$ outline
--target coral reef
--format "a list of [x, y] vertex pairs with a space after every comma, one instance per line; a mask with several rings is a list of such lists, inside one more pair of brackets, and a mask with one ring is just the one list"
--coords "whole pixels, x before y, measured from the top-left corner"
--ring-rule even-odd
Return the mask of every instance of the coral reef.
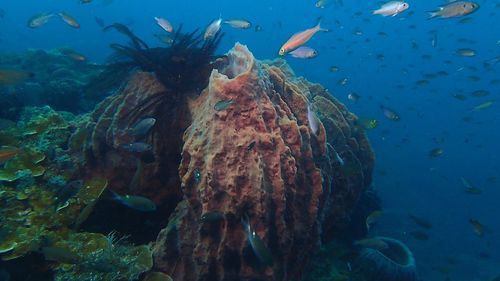
[[89, 110], [96, 104], [84, 99], [82, 92], [83, 87], [103, 70], [104, 66], [90, 63], [80, 60], [76, 60], [66, 54], [67, 49], [61, 48], [48, 51], [38, 50], [29, 50], [24, 53], [18, 54], [4, 54], [0, 56], [0, 68], [17, 69], [33, 73], [34, 77], [22, 83], [7, 87], [0, 86], [0, 94], [3, 100], [7, 100], [7, 105], [0, 110], [0, 117], [13, 120], [17, 120], [18, 114], [23, 106], [37, 106], [48, 105], [57, 110], [62, 110], [79, 113]]
[[[198, 86], [186, 85], [187, 92], [183, 92], [184, 87], [161, 76], [161, 72], [141, 65], [118, 92], [102, 101], [91, 113], [81, 118], [68, 144], [72, 158], [78, 165], [78, 173], [88, 178], [99, 177], [108, 179], [108, 188], [120, 194], [142, 195], [154, 201], [160, 208], [155, 212], [166, 226], [159, 234], [153, 248], [155, 264], [153, 268], [170, 276], [174, 280], [300, 280], [304, 275], [305, 267], [322, 242], [346, 232], [357, 201], [370, 184], [374, 157], [363, 129], [358, 125], [357, 118], [321, 86], [296, 77], [283, 60], [258, 62], [245, 46], [237, 44], [225, 57], [219, 58], [209, 66], [215, 69], [206, 77], [206, 88], [198, 95], [192, 93], [205, 81], [201, 76]], [[124, 149], [138, 141], [129, 132], [137, 122], [153, 116], [157, 121], [149, 134], [139, 141], [145, 149]], [[153, 51], [142, 45], [135, 36], [127, 35], [139, 46], [119, 49], [133, 54], [132, 60]], [[318, 123], [318, 131], [312, 131], [310, 122]], [[308, 108], [314, 112], [312, 118], [308, 118]], [[109, 208], [100, 213], [117, 212]], [[138, 178], [139, 184], [131, 185]]]
[[[207, 88], [190, 105], [193, 122], [184, 134], [184, 146], [179, 171], [185, 200], [177, 208], [167, 227], [160, 234], [155, 246], [155, 267], [170, 274], [174, 280], [298, 280], [302, 277], [304, 268], [324, 237], [334, 230], [341, 230], [348, 222], [349, 215], [359, 195], [370, 183], [374, 157], [362, 129], [352, 125], [357, 118], [319, 85], [312, 84], [301, 78], [296, 79], [282, 61], [263, 63], [256, 61], [246, 47], [238, 44], [228, 54], [223, 67], [213, 71]], [[274, 262], [272, 267], [264, 267], [252, 253], [243, 225], [239, 222], [243, 216], [248, 216], [250, 225], [272, 253]], [[311, 131], [307, 115], [308, 106], [312, 107], [321, 121], [317, 136]], [[205, 215], [213, 212], [224, 213], [223, 220], [209, 221], [199, 220]], [[217, 106], [222, 102], [225, 106]]]
[[[4, 163], [0, 171], [0, 254], [2, 267], [8, 271], [14, 280], [27, 280], [26, 273], [37, 280], [136, 280], [140, 274], [151, 269], [153, 264], [151, 247], [144, 245], [135, 246], [122, 239], [117, 239], [115, 233], [107, 236], [98, 233], [82, 232], [77, 229], [85, 221], [106, 188], [108, 184], [106, 179], [95, 177], [84, 180], [81, 189], [72, 197], [66, 198], [66, 202], [59, 202], [60, 189], [75, 176], [72, 162], [67, 155], [67, 144], [75, 118], [72, 114], [57, 112], [47, 106], [39, 108], [26, 107], [16, 125], [0, 131], [0, 140], [8, 145], [20, 147], [18, 154]], [[32, 269], [28, 271], [17, 270], [28, 266]]]

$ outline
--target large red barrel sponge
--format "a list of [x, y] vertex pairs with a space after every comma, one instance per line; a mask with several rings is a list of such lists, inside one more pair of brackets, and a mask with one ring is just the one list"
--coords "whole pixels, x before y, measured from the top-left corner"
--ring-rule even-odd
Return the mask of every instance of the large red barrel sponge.
[[[266, 63], [256, 61], [246, 46], [236, 44], [224, 59], [223, 66], [212, 72], [208, 87], [195, 99], [190, 102], [192, 122], [183, 135], [184, 143], [179, 171], [184, 198], [170, 218], [168, 226], [160, 232], [155, 245], [155, 269], [166, 272], [175, 280], [300, 280], [303, 270], [320, 243], [325, 229], [332, 229], [332, 223], [345, 217], [369, 183], [373, 164], [373, 155], [364, 133], [352, 124], [357, 119], [321, 87], [295, 77], [282, 60]], [[317, 122], [318, 129], [314, 133], [309, 122]], [[308, 118], [308, 107], [315, 112], [313, 118]]]

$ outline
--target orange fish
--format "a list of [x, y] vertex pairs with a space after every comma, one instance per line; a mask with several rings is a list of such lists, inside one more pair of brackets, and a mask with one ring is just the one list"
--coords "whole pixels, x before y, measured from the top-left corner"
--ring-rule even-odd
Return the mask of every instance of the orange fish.
[[20, 149], [16, 147], [6, 146], [2, 146], [0, 149], [0, 164], [2, 164], [15, 156], [16, 156]]
[[72, 27], [76, 28], [80, 28], [80, 25], [75, 18], [74, 18], [70, 15], [64, 12], [63, 12], [58, 13], [58, 14], [64, 22], [65, 22]]
[[86, 57], [85, 56], [74, 51], [70, 49], [60, 49], [59, 52], [63, 55], [71, 59], [71, 60], [78, 61], [86, 61]]
[[319, 31], [329, 31], [326, 29], [321, 28], [320, 23], [318, 23], [315, 27], [299, 32], [290, 37], [287, 42], [283, 44], [279, 51], [279, 56], [283, 56], [289, 52], [294, 50], [303, 45], [308, 41]]
[[21, 82], [31, 78], [34, 76], [34, 73], [26, 71], [21, 70], [9, 69], [0, 69], [0, 85], [13, 85]]

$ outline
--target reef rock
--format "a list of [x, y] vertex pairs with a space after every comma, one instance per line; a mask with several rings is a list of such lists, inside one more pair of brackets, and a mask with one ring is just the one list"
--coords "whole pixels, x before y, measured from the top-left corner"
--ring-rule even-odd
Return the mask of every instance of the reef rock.
[[[341, 231], [349, 221], [349, 216], [358, 198], [370, 183], [374, 157], [364, 131], [356, 125], [356, 117], [319, 85], [310, 83], [301, 78], [296, 78], [281, 59], [274, 62], [258, 62], [244, 45], [237, 44], [228, 54], [222, 67], [213, 71], [207, 88], [189, 104], [192, 122], [185, 132], [179, 174], [183, 198], [170, 218], [168, 226], [160, 232], [154, 250], [156, 270], [165, 272], [175, 280], [301, 280], [304, 268], [322, 241], [336, 231]], [[272, 254], [273, 266], [265, 266], [252, 250], [247, 233], [241, 221], [247, 216], [252, 229]], [[308, 117], [308, 106], [314, 111], [320, 129], [314, 135]]]

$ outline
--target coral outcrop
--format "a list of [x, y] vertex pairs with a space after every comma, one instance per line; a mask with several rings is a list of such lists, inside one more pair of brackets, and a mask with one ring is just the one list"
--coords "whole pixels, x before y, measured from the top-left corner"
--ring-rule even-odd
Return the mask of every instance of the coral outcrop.
[[[13, 120], [17, 119], [16, 114], [20, 112], [23, 106], [39, 106], [48, 105], [57, 110], [63, 110], [75, 113], [80, 113], [89, 110], [96, 104], [94, 100], [82, 96], [83, 88], [91, 79], [98, 76], [104, 68], [104, 66], [87, 62], [84, 57], [69, 49], [62, 48], [48, 51], [38, 50], [29, 50], [24, 53], [16, 54], [4, 54], [0, 56], [0, 68], [14, 69], [32, 72], [34, 77], [18, 84], [7, 87], [0, 86], [0, 94], [3, 100], [6, 100], [6, 106], [0, 110], [0, 117]], [[100, 92], [101, 97], [107, 94]]]
[[[370, 183], [374, 156], [362, 130], [354, 125], [356, 117], [319, 85], [312, 84], [301, 78], [296, 79], [282, 61], [263, 63], [256, 61], [245, 46], [237, 44], [227, 55], [224, 66], [212, 72], [209, 85], [190, 105], [193, 121], [184, 134], [184, 144], [179, 172], [184, 199], [170, 219], [169, 224], [160, 234], [156, 243], [155, 254], [156, 268], [168, 273], [176, 280], [300, 280], [304, 267], [325, 235], [341, 228], [348, 222], [349, 215], [359, 195]], [[272, 253], [274, 263], [269, 268], [263, 265], [253, 252], [241, 221], [247, 215], [251, 227]], [[310, 122], [319, 121], [313, 119], [320, 119], [317, 135], [312, 132]], [[224, 214], [220, 220], [202, 219], [214, 213]], [[308, 120], [308, 105], [318, 116]]]
[[[283, 60], [259, 62], [245, 46], [238, 44], [224, 57], [217, 59], [206, 88], [197, 96], [169, 92], [169, 85], [151, 73], [137, 71], [119, 92], [101, 102], [94, 111], [83, 119], [68, 143], [73, 157], [86, 177], [103, 177], [109, 181], [108, 188], [120, 193], [142, 195], [160, 205], [171, 204], [170, 212], [161, 212], [162, 220], [169, 223], [159, 234], [153, 249], [156, 271], [166, 273], [175, 280], [301, 280], [304, 268], [321, 243], [346, 230], [354, 207], [360, 196], [370, 184], [374, 157], [363, 129], [357, 125], [357, 118], [321, 86], [296, 77]], [[149, 135], [139, 141], [152, 145], [148, 151], [130, 151], [122, 147], [136, 141], [129, 131], [138, 121], [152, 116], [158, 120]], [[272, 262], [263, 262], [261, 251], [271, 252]], [[139, 170], [140, 184], [131, 186]]]

